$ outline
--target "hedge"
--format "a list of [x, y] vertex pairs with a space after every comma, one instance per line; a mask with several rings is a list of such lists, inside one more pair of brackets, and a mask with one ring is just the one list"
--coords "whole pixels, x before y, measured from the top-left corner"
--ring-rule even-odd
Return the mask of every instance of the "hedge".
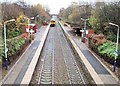
[[[92, 43], [89, 39], [89, 48], [92, 50], [102, 58], [106, 61], [111, 64], [113, 64], [115, 57], [114, 52], [116, 49], [116, 44], [115, 43], [110, 41], [106, 41], [106, 42], [100, 45], [96, 46], [93, 44]], [[120, 66], [120, 47], [119, 45], [118, 54], [117, 61], [117, 65]]]
[[[19, 36], [20, 37], [16, 37], [11, 39], [7, 39], [7, 46], [8, 50], [7, 55], [9, 62], [9, 64], [19, 55], [21, 50], [24, 50], [22, 49], [23, 47], [21, 46], [25, 45], [26, 41], [27, 43], [26, 38], [22, 38]], [[3, 46], [0, 50], [1, 53], [0, 54], [1, 56], [0, 57], [4, 58], [3, 59], [2, 61], [4, 62], [2, 62], [4, 66], [5, 59], [4, 48]]]

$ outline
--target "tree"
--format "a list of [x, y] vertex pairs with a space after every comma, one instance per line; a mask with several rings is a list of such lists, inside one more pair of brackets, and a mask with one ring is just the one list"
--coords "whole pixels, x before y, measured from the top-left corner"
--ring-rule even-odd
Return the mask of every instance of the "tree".
[[116, 27], [112, 26], [112, 27], [107, 23], [111, 22], [115, 23], [119, 25], [120, 25], [119, 19], [120, 21], [120, 16], [118, 16], [120, 11], [120, 0], [119, 2], [115, 2], [107, 3], [102, 2], [96, 3], [96, 5], [92, 12], [93, 17], [96, 19], [96, 24], [90, 26], [94, 27], [94, 29], [95, 29], [97, 33], [103, 33], [107, 38], [108, 39], [114, 41], [116, 41], [116, 35], [117, 31]]
[[18, 16], [22, 14], [21, 8], [20, 10], [19, 7], [14, 4], [5, 2], [3, 3], [2, 4], [2, 10], [3, 20], [5, 21], [13, 18], [17, 18]]
[[59, 15], [63, 21], [64, 20], [66, 22], [74, 23], [79, 25], [80, 26], [84, 25], [83, 24], [83, 22], [81, 22], [81, 18], [88, 18], [91, 14], [92, 6], [88, 4], [79, 5], [75, 2], [71, 3], [71, 5], [67, 8], [65, 9], [61, 9]]
[[[47, 7], [46, 10], [43, 6], [42, 8], [42, 5], [39, 4], [35, 5], [30, 5], [25, 2], [21, 0], [18, 1], [14, 3], [12, 3], [6, 2], [2, 3], [2, 9], [3, 21], [4, 19], [3, 23], [4, 21], [9, 20], [14, 18], [17, 19], [20, 15], [24, 15], [28, 17], [29, 18], [34, 17], [34, 22], [36, 18], [37, 22], [38, 20], [41, 21], [45, 20], [49, 18], [49, 12], [48, 14], [49, 10]], [[38, 15], [39, 15], [39, 17], [35, 17]]]

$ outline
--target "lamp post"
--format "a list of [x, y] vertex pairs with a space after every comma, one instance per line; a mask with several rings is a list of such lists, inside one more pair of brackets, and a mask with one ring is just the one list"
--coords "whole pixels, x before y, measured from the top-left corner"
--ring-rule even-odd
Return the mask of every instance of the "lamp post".
[[27, 18], [28, 20], [27, 24], [28, 22], [28, 30], [29, 28], [29, 21], [30, 23], [29, 18]]
[[84, 19], [82, 18], [80, 19], [84, 21], [84, 35], [83, 36], [85, 41], [86, 33], [86, 22], [90, 19]]
[[34, 23], [36, 24], [36, 18], [40, 16], [41, 15], [38, 15], [34, 17], [29, 18], [32, 20], [34, 19]]
[[114, 73], [116, 70], [116, 61], [118, 54], [118, 48], [119, 36], [119, 25], [112, 23], [108, 23], [111, 25], [118, 27], [117, 36], [117, 40], [116, 47], [116, 51], [114, 52], [115, 56], [114, 65]]
[[35, 25], [36, 23], [36, 18], [40, 16], [38, 14], [35, 18]]
[[28, 40], [30, 40], [30, 24], [29, 26], [30, 22], [30, 20], [31, 19], [27, 18], [28, 22], [27, 20], [28, 25], [28, 29], [27, 27], [26, 31], [28, 34]]
[[5, 54], [5, 56], [6, 64], [5, 62], [6, 69], [7, 71], [8, 67], [8, 62], [7, 53], [8, 49], [6, 43], [6, 24], [9, 22], [15, 21], [15, 19], [10, 19], [12, 20], [5, 21], [4, 24], [4, 40], [5, 52], [4, 50]]

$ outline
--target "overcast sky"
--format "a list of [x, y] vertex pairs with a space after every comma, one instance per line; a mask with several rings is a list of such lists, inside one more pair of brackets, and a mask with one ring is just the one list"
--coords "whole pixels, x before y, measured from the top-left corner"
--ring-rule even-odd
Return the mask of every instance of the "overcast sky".
[[[37, 4], [37, 3], [40, 3], [41, 5], [46, 6], [50, 9], [50, 12], [51, 14], [58, 14], [59, 13], [60, 8], [64, 7], [65, 8], [68, 7], [71, 4], [71, 2], [73, 2], [73, 1], [78, 2], [80, 1], [80, 2], [94, 2], [94, 1], [103, 1], [103, 0], [22, 0], [28, 3], [28, 4]], [[10, 2], [14, 2], [19, 0], [0, 0], [2, 2], [2, 1], [10, 1]], [[111, 0], [107, 0], [107, 1], [111, 1]], [[112, 1], [113, 1], [113, 0]]]
[[[50, 13], [54, 14], [58, 14], [60, 9], [60, 8], [64, 7], [64, 8], [68, 7], [71, 3], [71, 2], [75, 1], [76, 2], [83, 1], [87, 2], [85, 1], [94, 1], [92, 0], [22, 0], [28, 3], [29, 4], [35, 4], [39, 3], [43, 5], [43, 6], [47, 6], [50, 10]], [[19, 1], [17, 0], [0, 0], [0, 1], [4, 2], [2, 1], [8, 1], [12, 2]]]

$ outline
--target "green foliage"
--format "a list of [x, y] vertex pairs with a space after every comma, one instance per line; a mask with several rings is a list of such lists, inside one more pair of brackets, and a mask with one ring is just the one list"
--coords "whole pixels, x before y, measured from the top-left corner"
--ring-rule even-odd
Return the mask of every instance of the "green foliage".
[[[89, 38], [89, 48], [93, 50], [94, 52], [100, 56], [102, 57], [100, 58], [102, 58], [107, 62], [111, 64], [113, 64], [114, 59], [115, 57], [114, 52], [116, 49], [116, 43], [110, 41], [106, 41], [106, 42], [98, 46], [96, 46], [91, 42], [91, 38]], [[120, 58], [120, 45], [118, 49], [118, 53], [117, 62], [118, 60], [117, 65], [120, 66], [120, 62], [119, 64]]]
[[120, 5], [119, 7], [120, 0], [119, 2], [115, 2], [107, 3], [99, 2], [95, 4], [97, 5], [93, 8], [92, 13], [92, 17], [95, 18], [97, 19], [95, 20], [97, 20], [95, 24], [93, 24], [90, 20], [90, 25], [92, 28], [93, 29], [97, 32], [95, 33], [103, 33], [108, 39], [109, 40], [114, 41], [112, 42], [116, 42], [116, 37], [117, 33], [116, 35], [117, 31], [117, 27], [113, 26], [111, 26], [107, 23], [112, 22], [119, 25], [120, 27], [119, 19], [120, 21], [120, 16], [118, 16], [118, 15], [120, 11]]
[[[7, 47], [8, 49], [7, 56], [9, 60], [9, 64], [13, 59], [14, 57], [13, 56], [17, 54], [17, 52], [21, 49], [23, 44], [25, 44], [26, 40], [25, 38], [17, 37], [11, 39], [7, 39]], [[3, 65], [5, 62], [4, 63], [5, 59], [4, 46], [0, 47], [0, 60], [2, 58], [3, 63], [2, 61]]]
[[0, 62], [2, 62], [2, 57], [4, 57], [4, 47], [2, 46], [0, 46]]
[[8, 23], [6, 26], [7, 34], [7, 39], [8, 39], [19, 36], [22, 32], [20, 28], [19, 30], [16, 26], [15, 22], [10, 22], [12, 23]]
[[107, 37], [107, 39], [115, 42], [117, 37], [116, 36], [113, 32], [108, 32]]
[[12, 56], [13, 55], [18, 51], [20, 50], [22, 45], [26, 42], [26, 39], [24, 38], [17, 37], [9, 40], [7, 40], [8, 53], [8, 57]]
[[99, 46], [98, 45], [98, 49], [99, 53], [103, 55], [108, 57], [113, 58], [115, 57], [114, 52], [116, 47], [114, 43], [110, 41], [107, 41], [107, 42]]
[[78, 4], [73, 2], [72, 4], [71, 2], [71, 5], [65, 9], [64, 8], [60, 10], [59, 17], [65, 22], [67, 22], [77, 24], [82, 24], [79, 26], [83, 25], [83, 21], [81, 21], [81, 18], [88, 18], [91, 14], [91, 12], [92, 6], [88, 4], [82, 5], [79, 6]]

